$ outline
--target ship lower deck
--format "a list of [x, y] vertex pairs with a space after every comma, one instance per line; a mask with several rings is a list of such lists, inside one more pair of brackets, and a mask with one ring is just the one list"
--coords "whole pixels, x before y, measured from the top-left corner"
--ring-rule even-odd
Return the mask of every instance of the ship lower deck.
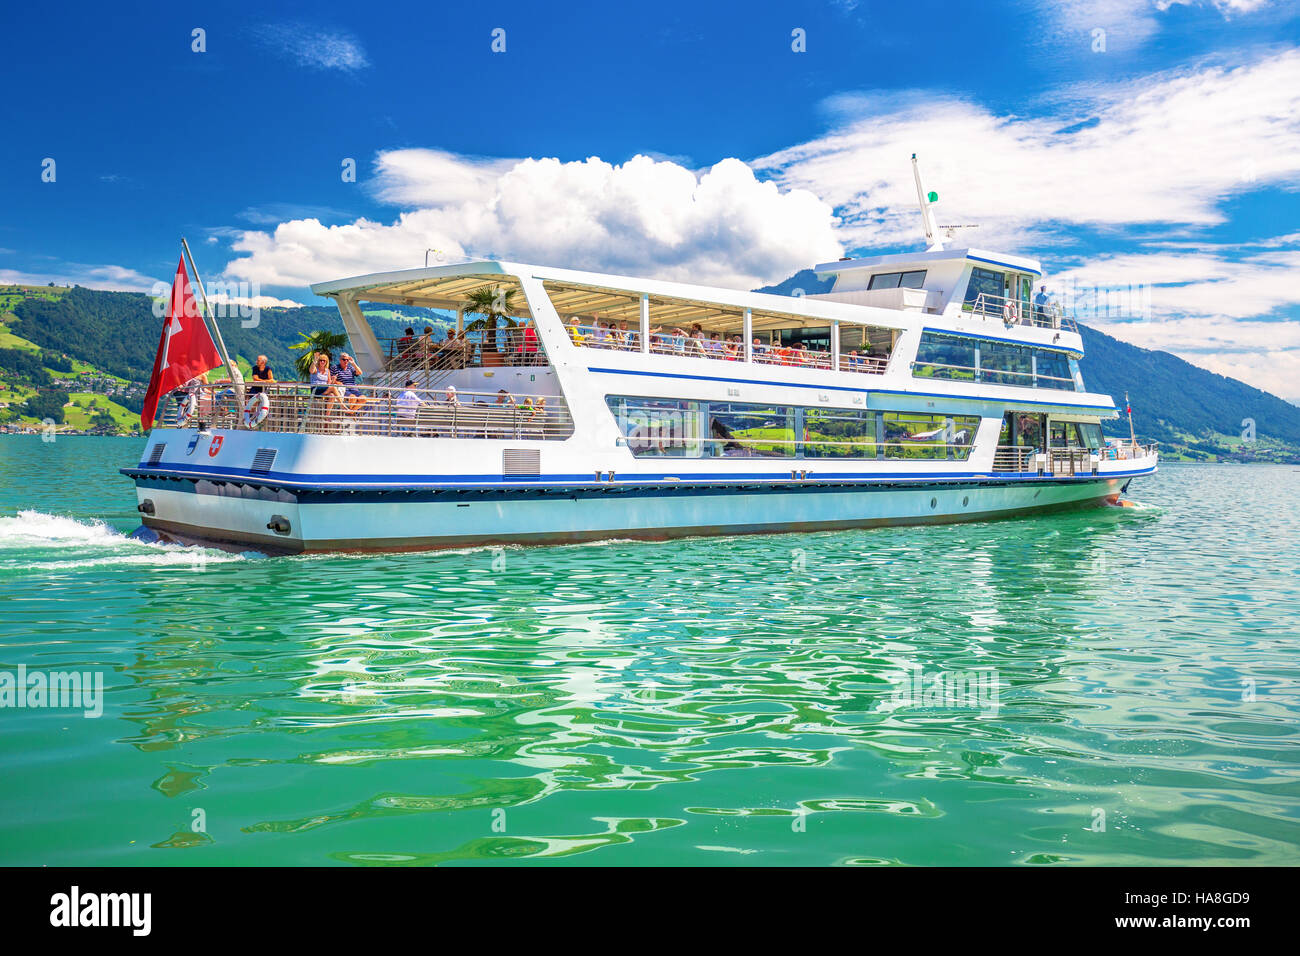
[[565, 544], [614, 539], [661, 540], [675, 537], [818, 531], [985, 520], [1100, 504], [1119, 495], [1134, 473], [1065, 477], [1053, 476], [840, 482], [772, 481], [761, 483], [591, 483], [546, 486], [429, 488], [288, 488], [278, 485], [185, 478], [132, 469], [145, 528], [179, 541], [280, 553], [441, 549], [520, 544]]

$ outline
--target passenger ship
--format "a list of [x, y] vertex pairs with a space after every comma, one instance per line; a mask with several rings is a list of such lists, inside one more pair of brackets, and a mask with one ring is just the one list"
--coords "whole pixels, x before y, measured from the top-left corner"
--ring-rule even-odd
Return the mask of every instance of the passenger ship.
[[[1078, 365], [1084, 349], [1075, 322], [1057, 308], [1035, 306], [1031, 291], [1042, 270], [1036, 260], [973, 248], [945, 249], [917, 177], [929, 245], [924, 252], [846, 259], [814, 267], [835, 282], [827, 293], [782, 296], [497, 261], [474, 261], [341, 279], [312, 287], [336, 301], [366, 385], [315, 394], [306, 384], [276, 383], [254, 397], [241, 385], [202, 385], [168, 402], [137, 466], [122, 471], [134, 480], [145, 533], [184, 543], [208, 543], [278, 553], [329, 550], [390, 550], [835, 529], [984, 519], [1116, 501], [1132, 479], [1156, 471], [1155, 447], [1103, 440], [1102, 422], [1119, 416], [1111, 397], [1087, 391]], [[364, 304], [454, 311], [456, 335], [445, 340], [377, 338], [363, 311]]]

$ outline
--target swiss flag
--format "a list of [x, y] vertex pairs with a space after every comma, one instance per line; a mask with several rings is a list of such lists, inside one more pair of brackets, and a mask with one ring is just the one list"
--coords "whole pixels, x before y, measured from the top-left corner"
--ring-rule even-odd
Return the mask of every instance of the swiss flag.
[[172, 288], [170, 301], [141, 415], [142, 426], [146, 431], [152, 427], [160, 397], [200, 374], [224, 364], [199, 313], [182, 258], [179, 262]]

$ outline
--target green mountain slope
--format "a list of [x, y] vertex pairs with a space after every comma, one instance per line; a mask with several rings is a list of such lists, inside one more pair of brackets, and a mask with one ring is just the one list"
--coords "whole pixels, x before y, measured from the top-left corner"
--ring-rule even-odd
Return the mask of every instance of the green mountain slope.
[[[60, 351], [111, 373], [135, 381], [148, 381], [161, 329], [161, 319], [153, 314], [153, 299], [146, 294], [97, 291], [74, 286], [56, 298], [25, 296], [12, 306], [11, 331], [43, 348]], [[263, 353], [274, 368], [288, 369], [297, 354], [288, 348], [304, 333], [320, 329], [343, 331], [342, 320], [334, 307], [262, 308], [254, 326], [245, 327], [244, 321], [234, 317], [220, 321], [221, 332], [232, 355], [251, 361]], [[379, 337], [399, 337], [406, 322], [378, 316], [371, 321]], [[405, 309], [402, 313], [413, 321], [428, 322], [435, 313], [420, 309]]]
[[1300, 407], [1252, 386], [1200, 368], [1166, 352], [1143, 349], [1121, 341], [1089, 327], [1080, 326], [1086, 354], [1082, 364], [1085, 381], [1090, 390], [1111, 395], [1121, 408], [1126, 390], [1133, 410], [1135, 428], [1140, 435], [1165, 443], [1191, 446], [1199, 444], [1231, 448], [1237, 454], [1248, 419], [1254, 422], [1257, 442], [1271, 441], [1300, 448]]

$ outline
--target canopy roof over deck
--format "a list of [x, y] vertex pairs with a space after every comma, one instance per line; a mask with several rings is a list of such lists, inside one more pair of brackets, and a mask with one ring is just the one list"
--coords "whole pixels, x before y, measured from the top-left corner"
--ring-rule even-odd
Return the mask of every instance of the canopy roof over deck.
[[[592, 315], [617, 321], [638, 322], [641, 296], [648, 296], [653, 325], [663, 325], [706, 320], [715, 326], [733, 323], [738, 331], [745, 309], [751, 310], [755, 329], [828, 324], [833, 321], [902, 330], [908, 326], [908, 318], [875, 311], [867, 318], [862, 307], [812, 299], [521, 264], [492, 260], [484, 260], [360, 276], [312, 285], [313, 293], [353, 304], [360, 301], [468, 311], [470, 293], [485, 287], [520, 290], [520, 276], [540, 278], [559, 315]], [[522, 294], [516, 296], [512, 315], [527, 314], [528, 306]]]

